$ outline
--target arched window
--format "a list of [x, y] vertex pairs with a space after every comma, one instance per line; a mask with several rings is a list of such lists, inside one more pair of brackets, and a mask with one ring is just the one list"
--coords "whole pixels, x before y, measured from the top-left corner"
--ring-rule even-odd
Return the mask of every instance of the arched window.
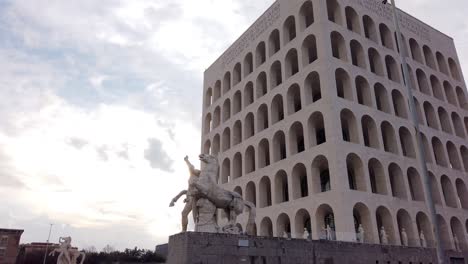
[[214, 111], [213, 115], [213, 119], [212, 128], [215, 128], [219, 126], [221, 121], [221, 111], [219, 106], [217, 106]]
[[445, 154], [445, 150], [443, 145], [439, 139], [435, 137], [433, 137], [432, 142], [432, 146], [436, 162], [437, 165], [445, 167], [448, 167], [447, 160]]
[[327, 12], [329, 21], [342, 25], [341, 9], [339, 3], [335, 0], [327, 0]]
[[212, 154], [211, 149], [211, 141], [209, 140], [207, 140], [204, 145], [203, 152], [205, 154]]
[[280, 50], [280, 39], [279, 30], [275, 29], [270, 35], [269, 40], [269, 55], [270, 57], [276, 53]]
[[242, 96], [240, 91], [236, 91], [233, 97], [233, 115], [237, 114], [238, 113], [242, 110]]
[[227, 157], [223, 162], [221, 168], [221, 172], [220, 183], [222, 184], [227, 183], [231, 181], [230, 176], [231, 175], [230, 168], [231, 168], [230, 163], [230, 161]]
[[314, 23], [314, 13], [312, 1], [306, 1], [302, 6], [300, 9], [299, 15], [300, 17], [300, 30], [303, 31], [307, 28]]
[[244, 90], [244, 108], [245, 108], [254, 102], [254, 89], [253, 84], [252, 82], [248, 82], [245, 87]]
[[421, 92], [427, 94], [427, 95], [431, 95], [431, 90], [426, 76], [422, 70], [421, 69], [417, 69], [416, 72], [418, 85]]
[[386, 89], [382, 84], [378, 83], [376, 83], [374, 87], [375, 92], [375, 96], [377, 107], [378, 110], [389, 114], [391, 113], [390, 105], [389, 101], [389, 97]]
[[434, 97], [442, 101], [445, 101], [444, 94], [444, 90], [443, 92], [442, 86], [438, 79], [433, 74], [430, 78], [430, 80]]
[[458, 101], [460, 108], [462, 108], [466, 110], [468, 110], [468, 106], [466, 101], [466, 97], [464, 92], [462, 88], [457, 86], [456, 88], [456, 92]]
[[240, 120], [239, 120], [235, 122], [233, 129], [233, 145], [236, 145], [242, 142], [242, 125]]
[[291, 155], [293, 155], [301, 152], [305, 150], [304, 133], [303, 127], [301, 123], [300, 122], [296, 122], [290, 127], [289, 134], [289, 141], [290, 151]]
[[344, 61], [347, 61], [347, 54], [345, 41], [343, 37], [339, 32], [333, 31], [330, 36], [331, 41], [332, 53], [333, 57], [340, 59]]
[[283, 213], [281, 214], [280, 214], [277, 220], [277, 225], [276, 223], [277, 228], [277, 232], [276, 236], [279, 237], [283, 237], [287, 236], [289, 239], [291, 236], [291, 227], [290, 220], [288, 215], [284, 213]]
[[[393, 224], [393, 218], [390, 212], [386, 207], [382, 206], [381, 206], [377, 208], [376, 213], [376, 217], [377, 231], [380, 235], [380, 230], [383, 228], [388, 236], [388, 243], [391, 244], [396, 244], [396, 239], [395, 232]], [[383, 244], [383, 242], [380, 237], [380, 243]]]
[[381, 42], [384, 47], [394, 50], [393, 37], [393, 35], [388, 27], [384, 24], [380, 24], [379, 26]]
[[321, 99], [322, 98], [321, 91], [320, 77], [318, 73], [314, 71], [315, 72], [312, 72], [306, 77], [304, 85], [305, 87], [305, 92], [306, 104], [308, 105], [317, 101]]
[[466, 171], [468, 171], [468, 149], [464, 146], [463, 145], [460, 149], [461, 156], [465, 170]]
[[221, 96], [221, 81], [219, 80], [217, 81], [216, 82], [214, 87], [213, 98], [213, 102], [214, 102], [220, 98]]
[[451, 182], [449, 178], [445, 175], [444, 174], [441, 178], [441, 183], [443, 195], [447, 206], [450, 207], [455, 208], [459, 207], [457, 205], [457, 199]]
[[448, 157], [449, 157], [450, 167], [457, 170], [462, 170], [462, 167], [458, 152], [457, 148], [455, 146], [452, 142], [448, 141], [446, 145], [447, 149]]
[[416, 97], [413, 97], [415, 110], [417, 114], [419, 124], [422, 125], [426, 124], [425, 123], [425, 121], [424, 116], [422, 112], [421, 107], [418, 100], [417, 101]]
[[217, 155], [219, 153], [220, 149], [220, 138], [219, 134], [216, 134], [213, 139], [212, 152], [213, 155]]
[[326, 192], [331, 190], [330, 174], [329, 169], [328, 161], [326, 157], [322, 155], [320, 155], [315, 158], [312, 163], [311, 168], [312, 181], [313, 191], [315, 193]]
[[351, 111], [347, 109], [343, 109], [340, 115], [341, 119], [341, 123], [343, 140], [345, 141], [359, 144], [359, 139], [357, 125], [356, 119], [354, 115]]
[[424, 110], [426, 119], [427, 125], [432, 128], [438, 130], [439, 128], [437, 117], [435, 111], [433, 107], [429, 102], [425, 102], [423, 105]]
[[294, 84], [288, 89], [287, 96], [287, 100], [288, 114], [290, 115], [295, 113], [301, 110], [302, 108], [301, 97], [301, 93], [299, 85], [295, 84]]
[[303, 65], [305, 66], [310, 64], [317, 60], [318, 56], [317, 51], [316, 37], [314, 35], [310, 35], [303, 41], [302, 48], [302, 53]]
[[438, 65], [439, 71], [445, 74], [445, 75], [449, 75], [447, 63], [444, 56], [439, 52], [436, 52], [436, 57]]
[[412, 135], [406, 127], [401, 127], [399, 130], [400, 141], [402, 150], [404, 156], [414, 158], [416, 158], [416, 155], [413, 142], [413, 137]]
[[265, 42], [262, 41], [257, 45], [255, 55], [256, 53], [256, 60], [255, 58], [256, 63], [256, 67], [258, 67], [263, 64], [266, 60], [266, 49]]
[[206, 109], [208, 107], [211, 106], [212, 102], [212, 100], [213, 92], [211, 87], [210, 87], [206, 90], [205, 95], [205, 99], [204, 97], [205, 105], [204, 103]]
[[273, 232], [272, 223], [269, 217], [264, 217], [261, 222], [260, 227], [260, 235], [262, 236], [269, 237], [273, 237]]
[[319, 239], [327, 239], [327, 235], [323, 230], [326, 226], [331, 228], [331, 240], [335, 240], [336, 239], [335, 232], [335, 218], [333, 210], [328, 204], [323, 204], [318, 207], [318, 208], [316, 212], [316, 229], [318, 230], [322, 230]]
[[306, 170], [306, 167], [301, 163], [297, 163], [294, 167], [292, 171], [292, 179], [293, 195], [293, 199], [297, 199], [301, 198], [306, 197], [309, 195], [308, 184], [308, 178]]
[[309, 118], [308, 123], [308, 127], [309, 141], [310, 147], [316, 146], [326, 142], [326, 135], [325, 131], [323, 115], [319, 112], [314, 112]]
[[355, 80], [356, 91], [358, 103], [362, 105], [365, 105], [369, 107], [372, 107], [372, 96], [369, 84], [366, 79], [361, 76], [357, 76]]
[[368, 167], [372, 193], [380, 194], [383, 195], [387, 195], [386, 178], [383, 166], [382, 165], [377, 159], [373, 158], [369, 160]]
[[371, 71], [372, 72], [377, 75], [382, 76], [384, 76], [384, 71], [382, 63], [382, 60], [379, 53], [378, 53], [376, 49], [372, 48], [371, 47], [368, 51], [369, 63]]
[[392, 98], [395, 115], [399, 117], [407, 119], [408, 117], [407, 109], [406, 104], [407, 104], [406, 101], [401, 93], [396, 89], [392, 91]]
[[359, 21], [359, 17], [354, 9], [348, 6], [348, 7], [345, 8], [346, 22], [348, 30], [352, 31], [358, 34], [361, 34], [361, 29]]
[[421, 137], [421, 142], [423, 146], [425, 157], [425, 161], [428, 163], [433, 163], [432, 152], [432, 151], [426, 136], [425, 137], [424, 133], [420, 133]]
[[229, 150], [231, 146], [231, 137], [230, 128], [225, 128], [222, 135], [221, 145], [221, 149], [223, 152]]
[[248, 174], [254, 171], [255, 171], [256, 162], [255, 161], [255, 148], [254, 150], [253, 146], [250, 146], [246, 149], [245, 156], [245, 174]]
[[249, 52], [245, 57], [244, 60], [244, 76], [247, 76], [253, 72], [253, 57], [252, 53]]
[[271, 123], [274, 124], [284, 119], [284, 112], [283, 99], [281, 95], [279, 94], [275, 95], [275, 96], [272, 101], [271, 108]]
[[270, 164], [270, 152], [269, 143], [267, 139], [262, 139], [259, 144], [258, 149], [258, 166], [259, 168], [263, 168], [269, 166]]
[[211, 113], [208, 113], [205, 118], [204, 121], [204, 133], [205, 135], [209, 133], [210, 133], [210, 132], [212, 128], [212, 120]]
[[366, 57], [362, 46], [358, 41], [354, 40], [353, 39], [350, 43], [351, 54], [352, 62], [353, 65], [366, 69]]
[[464, 182], [462, 179], [457, 179], [456, 181], [456, 185], [457, 193], [461, 206], [464, 209], [468, 209], [468, 191]]
[[222, 112], [222, 121], [224, 122], [230, 119], [231, 115], [231, 104], [230, 99], [226, 99], [223, 105]]
[[[418, 246], [420, 245], [419, 240], [419, 234], [415, 234], [415, 233], [413, 229], [413, 222], [409, 214], [406, 210], [402, 209], [400, 209], [397, 213], [397, 221], [398, 229], [396, 230], [400, 230], [401, 233], [404, 228], [407, 238], [406, 244], [408, 242], [407, 246]], [[404, 245], [403, 239], [401, 235], [400, 238], [401, 245]]]
[[432, 231], [432, 225], [427, 216], [427, 215], [422, 212], [419, 212], [416, 216], [416, 223], [418, 230], [418, 234], [424, 233], [427, 243], [428, 247], [434, 247], [435, 243], [434, 238]]
[[363, 21], [365, 37], [377, 43], [378, 43], [378, 40], [376, 27], [374, 22], [369, 16], [365, 15], [363, 17]]
[[353, 101], [353, 96], [350, 79], [348, 73], [344, 70], [340, 68], [335, 71], [336, 88], [337, 90], [337, 96], [348, 100]]
[[276, 162], [282, 160], [286, 158], [286, 147], [285, 136], [283, 132], [281, 131], [277, 131], [279, 132], [276, 132], [273, 138], [273, 161]]
[[290, 16], [285, 20], [283, 28], [283, 43], [286, 44], [292, 40], [296, 37], [296, 25], [294, 16]]
[[257, 132], [260, 132], [268, 128], [269, 127], [268, 122], [268, 109], [266, 104], [262, 104], [259, 108], [257, 112]]
[[440, 190], [438, 181], [433, 173], [429, 171], [428, 173], [429, 177], [429, 181], [431, 190], [432, 198], [433, 202], [437, 205], [442, 205], [442, 200], [440, 194]]
[[282, 83], [282, 75], [281, 64], [279, 61], [275, 61], [272, 65], [270, 71], [270, 85], [271, 85], [270, 89], [272, 89], [276, 87]]
[[452, 235], [454, 238], [457, 237], [459, 244], [460, 251], [465, 251], [467, 248], [465, 236], [465, 232], [463, 227], [460, 221], [457, 217], [452, 217], [450, 221], [451, 231], [452, 231]]
[[243, 194], [242, 189], [240, 186], [236, 186], [233, 191], [237, 193], [242, 197]]
[[304, 233], [304, 229], [305, 231], [306, 229], [309, 234], [308, 240], [309, 239], [311, 239], [312, 230], [311, 223], [311, 219], [309, 214], [307, 210], [305, 209], [301, 209], [297, 211], [295, 218], [295, 228], [296, 236], [294, 237], [302, 237]]
[[260, 181], [259, 186], [259, 207], [262, 208], [267, 207], [272, 205], [271, 183], [270, 180], [268, 176], [264, 176]]
[[[233, 75], [233, 84], [235, 85], [242, 81], [242, 73], [241, 64], [239, 63], [237, 63], [234, 68]], [[229, 85], [229, 89], [227, 90], [230, 90], [230, 82]]]
[[289, 196], [288, 181], [286, 172], [283, 170], [281, 170], [276, 173], [275, 178], [275, 202], [276, 204], [286, 202], [290, 201], [289, 200]]
[[263, 96], [268, 92], [267, 83], [267, 77], [265, 72], [261, 72], [258, 76], [256, 82], [256, 97], [257, 99]]
[[359, 228], [361, 225], [363, 229], [368, 231], [366, 231], [364, 233], [363, 243], [373, 243], [374, 241], [373, 224], [371, 219], [371, 215], [370, 211], [367, 206], [362, 203], [358, 203], [354, 206], [353, 211], [354, 225], [356, 234], [360, 233], [359, 232]]
[[458, 81], [460, 81], [461, 80], [460, 75], [457, 64], [452, 58], [449, 58], [448, 61], [449, 66], [452, 78]]
[[253, 136], [254, 134], [254, 117], [253, 113], [248, 113], [246, 117], [245, 116], [244, 127], [244, 139], [247, 139]]
[[294, 75], [299, 72], [299, 67], [297, 50], [296, 49], [292, 49], [287, 53], [286, 58], [286, 69], [285, 67], [286, 73], [286, 78], [288, 78]]
[[446, 250], [453, 250], [451, 239], [452, 235], [450, 234], [449, 227], [443, 217], [439, 214], [437, 214], [437, 218], [436, 221], [439, 228], [441, 243], [442, 248]]
[[443, 85], [444, 85], [444, 89], [447, 100], [449, 103], [455, 106], [457, 106], [457, 101], [454, 89], [453, 88], [450, 84], [449, 82], [445, 81]]
[[442, 131], [452, 134], [453, 133], [450, 120], [450, 117], [444, 108], [440, 107], [438, 108], [438, 112], [439, 120], [441, 125]]
[[432, 51], [428, 46], [424, 45], [423, 47], [423, 51], [426, 63], [427, 66], [435, 70], [437, 70], [437, 67], [435, 62], [434, 55]]
[[400, 65], [398, 64], [397, 63], [393, 57], [389, 55], [388, 54], [385, 58], [385, 60], [387, 72], [388, 79], [398, 83], [401, 83], [400, 72]]
[[407, 174], [409, 186], [409, 189], [411, 194], [412, 200], [417, 201], [425, 201], [424, 191], [423, 190], [423, 186], [420, 175], [416, 169], [412, 167], [408, 169]]
[[407, 199], [407, 195], [405, 185], [405, 183], [402, 170], [400, 168], [397, 164], [393, 163], [391, 165], [390, 163], [388, 170], [391, 188], [392, 190], [392, 196], [395, 197], [406, 200]]
[[364, 143], [366, 147], [371, 147], [377, 149], [379, 149], [379, 145], [378, 132], [377, 127], [374, 121], [370, 116], [366, 115], [362, 117], [361, 121], [362, 129], [363, 133]]
[[462, 122], [460, 117], [456, 112], [452, 112], [451, 117], [453, 125], [455, 130], [455, 134], [459, 137], [461, 138], [465, 138], [465, 134]]
[[353, 153], [348, 155], [346, 159], [349, 187], [351, 190], [366, 191], [366, 181], [364, 177], [364, 173], [363, 166], [361, 159], [355, 154], [354, 155]]
[[245, 193], [245, 200], [250, 202], [254, 204], [254, 205], [258, 204], [256, 202], [256, 190], [255, 185], [251, 180], [246, 186]]
[[422, 64], [423, 64], [423, 60], [421, 52], [421, 49], [417, 41], [412, 38], [409, 41], [411, 52], [411, 53], [413, 60], [414, 60]]
[[384, 146], [384, 150], [391, 153], [398, 154], [397, 142], [396, 139], [395, 132], [393, 127], [389, 122], [385, 121], [381, 124], [381, 130], [383, 141]]

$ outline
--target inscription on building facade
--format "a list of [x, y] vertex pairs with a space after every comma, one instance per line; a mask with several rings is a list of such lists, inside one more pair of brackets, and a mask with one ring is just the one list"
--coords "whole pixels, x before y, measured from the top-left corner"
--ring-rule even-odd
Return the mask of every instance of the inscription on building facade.
[[[427, 26], [404, 13], [399, 10], [399, 18], [401, 27], [406, 30], [418, 36], [422, 39], [429, 42], [431, 41], [430, 34], [429, 30]], [[379, 16], [384, 18], [390, 21], [393, 21], [392, 7], [389, 5], [385, 5], [379, 0], [352, 0], [357, 4], [363, 7]]]
[[280, 18], [280, 4], [278, 1], [244, 34], [229, 48], [221, 58], [222, 66], [224, 68], [229, 64], [236, 58], [254, 41], [266, 30]]

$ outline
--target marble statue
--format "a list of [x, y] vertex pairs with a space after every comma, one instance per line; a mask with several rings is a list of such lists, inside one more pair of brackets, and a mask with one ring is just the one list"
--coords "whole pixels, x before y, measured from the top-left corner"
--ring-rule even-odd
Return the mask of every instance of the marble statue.
[[402, 227], [401, 232], [401, 238], [403, 246], [408, 246], [408, 238], [407, 234], [404, 227], [403, 229]]
[[[191, 190], [189, 185], [189, 187], [187, 190], [183, 190], [175, 197], [171, 200], [170, 207], [173, 207], [178, 200], [181, 196], [186, 195], [186, 197], [184, 200], [185, 205], [183, 210], [181, 214], [182, 214], [182, 221], [181, 219], [182, 227], [182, 232], [186, 232], [187, 231], [188, 221], [188, 216], [192, 211], [192, 215], [194, 219], [194, 222], [196, 222], [195, 216], [198, 215], [197, 211], [197, 206], [191, 194]], [[185, 156], [184, 160], [187, 165], [189, 169], [189, 175], [190, 173], [189, 182], [194, 177], [199, 177], [200, 173], [200, 170], [195, 169], [195, 168], [190, 162], [188, 158], [188, 156]]]
[[303, 239], [304, 239], [308, 240], [310, 235], [310, 234], [307, 228], [304, 228]]
[[326, 239], [329, 240], [333, 240], [332, 231], [331, 227], [329, 226], [331, 225], [327, 225], [325, 230], [326, 232]]
[[285, 231], [283, 231], [283, 238], [288, 239], [289, 237], [287, 232]]
[[[205, 165], [200, 172], [198, 177], [191, 177], [189, 181], [189, 189], [188, 193], [194, 201], [198, 211], [195, 217], [196, 231], [205, 232], [218, 232], [240, 234], [236, 224], [237, 216], [243, 212], [246, 207], [249, 212], [246, 228], [247, 234], [254, 235], [254, 229], [256, 210], [254, 204], [248, 201], [243, 200], [241, 195], [236, 192], [228, 191], [220, 187], [217, 183], [219, 167], [218, 159], [212, 155], [202, 154], [198, 157]], [[228, 224], [222, 228], [218, 228], [216, 224], [216, 209], [223, 209], [228, 217]], [[212, 230], [210, 231], [201, 231], [203, 230]]]
[[384, 226], [382, 226], [380, 232], [381, 245], [382, 244], [387, 245], [388, 243], [388, 236], [385, 230]]
[[456, 235], [454, 235], [453, 240], [454, 238], [454, 243], [455, 249], [457, 252], [461, 252], [460, 244], [458, 239]]
[[357, 238], [358, 242], [363, 243], [364, 243], [364, 236], [365, 232], [363, 227], [362, 224], [359, 224], [357, 235]]
[[78, 250], [71, 247], [71, 237], [60, 237], [59, 240], [59, 247], [55, 249], [48, 255], [53, 256], [54, 256], [57, 251], [59, 255], [57, 259], [57, 264], [77, 264], [77, 260], [81, 255], [81, 260], [80, 264], [83, 264], [85, 259], [85, 253], [83, 252], [78, 251]]
[[427, 244], [424, 233], [421, 231], [420, 234], [420, 238], [421, 246], [425, 248], [427, 247]]

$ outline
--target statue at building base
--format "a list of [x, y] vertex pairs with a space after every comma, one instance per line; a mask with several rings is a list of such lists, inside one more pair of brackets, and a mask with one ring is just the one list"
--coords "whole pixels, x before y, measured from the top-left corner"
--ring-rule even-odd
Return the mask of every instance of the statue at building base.
[[[173, 199], [170, 205], [171, 207], [184, 193], [187, 197], [186, 200], [192, 203], [185, 206], [189, 209], [184, 209], [182, 217], [183, 227], [183, 231], [187, 231], [184, 218], [189, 214], [185, 212], [191, 208], [194, 217], [195, 225], [195, 231], [200, 232], [223, 233], [239, 234], [240, 232], [236, 225], [237, 216], [244, 212], [245, 207], [249, 212], [248, 221], [246, 227], [247, 234], [254, 235], [254, 227], [256, 211], [253, 203], [243, 200], [241, 194], [223, 189], [217, 183], [219, 167], [218, 159], [212, 155], [202, 154], [198, 157], [205, 165], [203, 169], [198, 171], [188, 161], [187, 156], [185, 160], [189, 167], [191, 175], [189, 182], [189, 189], [183, 191]], [[222, 209], [228, 217], [228, 224], [222, 227], [217, 226], [216, 215], [217, 209]]]
[[59, 240], [59, 248], [54, 249], [49, 255], [54, 257], [55, 253], [59, 253], [59, 255], [57, 259], [57, 264], [77, 264], [78, 259], [81, 255], [81, 260], [80, 264], [83, 264], [85, 259], [85, 253], [77, 250], [77, 249], [72, 248], [71, 243], [71, 237], [60, 237]]

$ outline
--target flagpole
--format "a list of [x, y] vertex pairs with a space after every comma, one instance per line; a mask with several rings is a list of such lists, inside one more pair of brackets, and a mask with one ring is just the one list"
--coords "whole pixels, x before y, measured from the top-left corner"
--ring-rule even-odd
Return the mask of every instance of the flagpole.
[[[391, 0], [393, 16], [397, 37], [398, 46], [400, 50], [400, 57], [401, 57], [404, 79], [407, 92], [413, 125], [414, 126], [417, 149], [419, 157], [419, 161], [423, 176], [423, 183], [426, 195], [426, 204], [428, 208], [430, 217], [432, 223], [432, 227], [435, 238], [436, 253], [439, 264], [444, 264], [445, 260], [440, 238], [440, 231], [437, 222], [437, 218], [435, 206], [432, 197], [432, 188], [431, 190], [428, 171], [425, 159], [425, 154], [422, 142], [422, 139], [419, 126], [418, 116], [416, 113], [416, 109], [412, 91], [412, 83], [409, 77], [409, 71], [406, 59], [407, 55], [403, 44], [395, 0]], [[381, 3], [386, 4], [388, 0], [385, 0]]]
[[46, 263], [48, 247], [51, 234], [53, 224], [50, 224], [50, 227], [48, 237], [46, 244], [45, 255], [44, 254], [43, 264], [45, 264]]

